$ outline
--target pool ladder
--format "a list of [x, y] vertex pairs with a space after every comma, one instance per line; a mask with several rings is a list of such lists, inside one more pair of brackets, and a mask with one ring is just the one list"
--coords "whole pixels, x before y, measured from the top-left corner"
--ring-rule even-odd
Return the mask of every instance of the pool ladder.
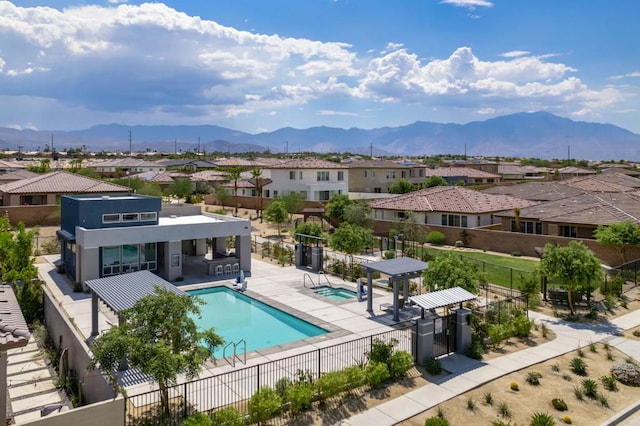
[[[226, 345], [223, 350], [223, 358], [230, 364], [235, 368], [236, 359], [242, 363], [246, 364], [246, 339], [242, 339], [237, 342], [231, 342]], [[243, 353], [243, 358], [241, 359], [237, 352], [238, 345], [243, 347], [242, 355]], [[227, 349], [232, 347], [233, 351], [232, 356], [228, 357], [227, 354]]]
[[321, 274], [325, 278], [326, 282], [329, 287], [332, 287], [331, 283], [329, 282], [328, 277], [323, 273], [325, 272], [321, 271], [317, 273], [318, 277], [317, 284], [313, 281], [312, 277], [307, 273], [304, 274], [303, 279], [303, 286], [306, 287], [306, 283], [307, 279], [308, 278], [311, 284], [311, 288], [314, 288], [320, 285], [320, 278]]

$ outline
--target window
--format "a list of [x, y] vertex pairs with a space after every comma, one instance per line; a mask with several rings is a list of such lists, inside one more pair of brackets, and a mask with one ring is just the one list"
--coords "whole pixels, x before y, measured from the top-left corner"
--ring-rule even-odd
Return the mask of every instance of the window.
[[[542, 234], [542, 222], [526, 221], [520, 221], [520, 232], [524, 233], [533, 234]], [[516, 221], [512, 219], [511, 224], [511, 232], [517, 232], [516, 227]]]
[[401, 178], [407, 178], [407, 172], [406, 170], [402, 170], [401, 173]]
[[[277, 198], [278, 196], [278, 190], [273, 190], [273, 198]], [[268, 194], [268, 189], [267, 191], [267, 196]]]
[[120, 214], [103, 214], [102, 217], [102, 223], [104, 224], [115, 223], [119, 223], [121, 219], [120, 218]]
[[443, 214], [441, 218], [441, 223], [443, 226], [462, 227], [464, 228], [468, 227], [468, 220], [467, 216], [463, 215], [451, 215]]
[[380, 187], [375, 187], [374, 189], [374, 193], [382, 193], [382, 188]]
[[424, 169], [419, 169], [419, 177], [423, 177], [425, 176], [425, 172]]
[[573, 226], [569, 226], [563, 225], [565, 226], [560, 226], [560, 235], [564, 237], [576, 238], [577, 236], [577, 227]]
[[337, 174], [337, 180], [340, 181], [344, 181], [344, 171], [338, 171]]
[[139, 220], [139, 213], [123, 213], [122, 216], [122, 222], [138, 222]]
[[156, 221], [157, 219], [157, 213], [155, 212], [143, 212], [141, 213], [140, 214], [140, 221]]
[[42, 195], [28, 195], [26, 196], [22, 196], [20, 197], [20, 201], [21, 205], [41, 205], [46, 204], [46, 196]]
[[388, 170], [386, 174], [386, 179], [389, 180], [395, 180], [396, 178], [396, 172], [393, 170]]
[[301, 171], [299, 171], [299, 180], [302, 180], [303, 178], [303, 172]]
[[291, 180], [295, 180], [296, 178], [296, 172], [294, 171], [289, 171], [289, 179]]
[[364, 177], [367, 178], [371, 178], [375, 177], [375, 172], [372, 170], [365, 170], [364, 173]]
[[329, 181], [329, 171], [318, 171], [317, 174], [317, 181]]
[[120, 274], [120, 246], [112, 246], [108, 247], [102, 247], [102, 268], [103, 276], [115, 275]]
[[330, 198], [330, 191], [318, 191], [319, 201], [328, 201]]
[[129, 245], [122, 245], [122, 273], [138, 271], [139, 267], [139, 254], [138, 256], [139, 247], [136, 243], [136, 245], [131, 244]]
[[156, 243], [147, 243], [145, 244], [140, 244], [140, 270], [157, 270], [157, 260]]

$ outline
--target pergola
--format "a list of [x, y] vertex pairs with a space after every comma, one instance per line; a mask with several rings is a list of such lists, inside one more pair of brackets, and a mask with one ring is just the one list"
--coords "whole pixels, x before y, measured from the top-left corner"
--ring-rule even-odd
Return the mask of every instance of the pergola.
[[373, 310], [372, 292], [373, 288], [372, 277], [373, 272], [379, 272], [382, 274], [389, 275], [393, 286], [393, 321], [399, 321], [399, 292], [398, 283], [403, 282], [403, 299], [408, 302], [409, 294], [409, 280], [412, 278], [420, 277], [422, 273], [428, 266], [428, 263], [407, 257], [403, 257], [375, 262], [371, 262], [363, 265], [367, 276], [367, 294], [369, 295], [367, 299], [367, 311], [371, 313]]
[[422, 309], [422, 317], [423, 319], [425, 310], [434, 310], [443, 307], [447, 307], [459, 304], [462, 308], [462, 303], [477, 299], [476, 295], [460, 287], [451, 288], [409, 297], [410, 302], [414, 303]]
[[[101, 300], [113, 311], [117, 314], [134, 306], [136, 302], [147, 295], [156, 293], [156, 288], [161, 288], [175, 293], [179, 295], [186, 295], [186, 293], [167, 281], [149, 271], [146, 270], [129, 273], [85, 281], [91, 291], [92, 297], [92, 336], [98, 336], [99, 330], [98, 311], [99, 313], [98, 301]], [[121, 319], [120, 314], [118, 317], [119, 326]]]

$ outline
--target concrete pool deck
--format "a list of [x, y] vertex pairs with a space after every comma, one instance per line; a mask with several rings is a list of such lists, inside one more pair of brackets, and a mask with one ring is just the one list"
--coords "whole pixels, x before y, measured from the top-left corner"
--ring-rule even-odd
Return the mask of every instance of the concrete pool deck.
[[[234, 367], [219, 359], [216, 366], [211, 363], [201, 372], [200, 378], [219, 374], [246, 366], [259, 364], [351, 340], [390, 331], [395, 323], [389, 312], [378, 310], [379, 306], [392, 302], [392, 294], [381, 289], [374, 289], [374, 311], [373, 316], [366, 311], [366, 301], [335, 301], [313, 293], [311, 282], [325, 286], [327, 278], [332, 286], [355, 290], [355, 284], [330, 275], [317, 274], [293, 267], [283, 267], [252, 258], [252, 271], [246, 275], [248, 286], [245, 294], [327, 329], [330, 333], [300, 341], [248, 353], [246, 364], [238, 364]], [[64, 275], [57, 272], [54, 263], [58, 256], [45, 256], [46, 262], [36, 264], [40, 274], [60, 306], [82, 334], [86, 341], [91, 342], [91, 295], [86, 293], [74, 293], [70, 282]], [[189, 290], [221, 285], [233, 285], [233, 279], [216, 280], [207, 275], [186, 276], [184, 281], [174, 283], [183, 290]], [[104, 332], [117, 322], [117, 316], [101, 303], [99, 314], [99, 331]], [[131, 395], [152, 390], [152, 386], [138, 378], [134, 380], [125, 380], [126, 391]], [[408, 320], [413, 316], [406, 310], [401, 317], [402, 322]]]

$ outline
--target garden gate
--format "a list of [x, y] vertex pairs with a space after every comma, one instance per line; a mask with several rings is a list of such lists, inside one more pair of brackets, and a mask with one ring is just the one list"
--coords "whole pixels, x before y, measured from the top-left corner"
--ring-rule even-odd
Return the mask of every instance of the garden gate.
[[434, 318], [433, 331], [434, 329], [434, 341], [433, 356], [437, 357], [451, 353], [456, 351], [456, 315], [455, 312], [448, 315]]

